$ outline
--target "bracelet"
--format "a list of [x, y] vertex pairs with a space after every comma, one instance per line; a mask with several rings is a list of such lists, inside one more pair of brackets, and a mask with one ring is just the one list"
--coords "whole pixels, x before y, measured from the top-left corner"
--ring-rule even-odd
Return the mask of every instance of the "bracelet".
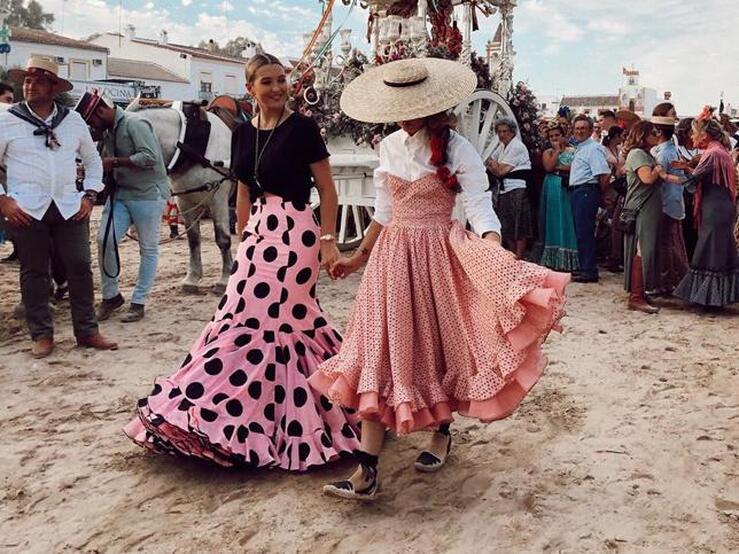
[[85, 191], [84, 192], [83, 197], [89, 199], [94, 205], [96, 202], [98, 194], [96, 191], [92, 190], [87, 190]]
[[334, 234], [328, 233], [330, 234], [325, 234], [319, 237], [319, 241], [331, 242], [335, 242], [336, 240]]

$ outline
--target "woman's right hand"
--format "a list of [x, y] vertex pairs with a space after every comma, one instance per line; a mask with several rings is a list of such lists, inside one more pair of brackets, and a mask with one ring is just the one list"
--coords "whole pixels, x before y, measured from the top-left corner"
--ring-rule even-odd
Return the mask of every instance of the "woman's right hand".
[[358, 270], [362, 265], [362, 261], [361, 257], [355, 255], [348, 258], [346, 257], [341, 257], [330, 266], [329, 273], [333, 279], [343, 279]]

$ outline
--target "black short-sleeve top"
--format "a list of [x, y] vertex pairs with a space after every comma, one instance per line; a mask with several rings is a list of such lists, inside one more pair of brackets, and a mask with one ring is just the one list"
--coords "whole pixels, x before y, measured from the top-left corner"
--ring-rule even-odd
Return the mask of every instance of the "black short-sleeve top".
[[[251, 122], [246, 122], [237, 127], [233, 133], [231, 156], [233, 172], [237, 179], [248, 185], [252, 201], [266, 192], [277, 195], [288, 201], [304, 203], [308, 203], [310, 198], [310, 190], [314, 183], [309, 165], [330, 157], [316, 122], [310, 118], [294, 112], [275, 129], [271, 139], [267, 142], [272, 130], [257, 130]], [[256, 138], [259, 132], [259, 150], [263, 149], [257, 173], [261, 189], [257, 184], [254, 177]]]

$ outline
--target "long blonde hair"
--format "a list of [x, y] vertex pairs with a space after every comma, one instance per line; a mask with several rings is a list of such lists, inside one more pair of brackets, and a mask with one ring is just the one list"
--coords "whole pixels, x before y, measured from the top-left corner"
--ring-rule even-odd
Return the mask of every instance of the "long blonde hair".
[[648, 136], [654, 131], [654, 125], [648, 121], [640, 121], [632, 126], [626, 139], [623, 145], [623, 152], [624, 160], [631, 150], [638, 149], [642, 149], [649, 152], [650, 148], [647, 141]]
[[704, 119], [696, 118], [692, 124], [692, 129], [695, 134], [699, 134], [703, 132], [710, 138], [719, 142], [728, 150], [731, 150], [731, 143], [728, 135], [724, 130], [719, 121], [711, 117]]

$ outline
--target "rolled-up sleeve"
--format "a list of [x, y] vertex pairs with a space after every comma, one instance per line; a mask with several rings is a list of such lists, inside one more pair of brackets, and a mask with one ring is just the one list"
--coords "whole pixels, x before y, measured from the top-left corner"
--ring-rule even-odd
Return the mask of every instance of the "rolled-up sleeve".
[[611, 170], [608, 164], [605, 150], [599, 145], [597, 145], [591, 149], [590, 157], [592, 175], [595, 176], [610, 174]]
[[383, 167], [383, 163], [385, 159], [383, 143], [380, 143], [379, 154], [380, 164], [374, 171], [373, 177], [375, 192], [374, 214], [373, 219], [383, 226], [388, 225], [392, 220], [393, 210], [392, 201], [392, 197], [387, 185], [388, 173]]
[[84, 172], [85, 177], [83, 183], [83, 190], [103, 191], [104, 186], [102, 180], [103, 172], [102, 161], [88, 128], [80, 117], [80, 139], [78, 153], [85, 171]]
[[157, 140], [150, 122], [142, 118], [130, 118], [127, 123], [127, 129], [134, 148], [134, 153], [129, 156], [130, 162], [140, 168], [152, 168], [156, 163], [158, 158], [157, 153], [159, 149]]
[[491, 194], [487, 189], [489, 185], [485, 169], [480, 156], [469, 142], [458, 136], [455, 142], [452, 158], [455, 162], [456, 175], [461, 188], [460, 196], [465, 214], [475, 232], [480, 236], [490, 232], [500, 234], [501, 224], [493, 208]]

